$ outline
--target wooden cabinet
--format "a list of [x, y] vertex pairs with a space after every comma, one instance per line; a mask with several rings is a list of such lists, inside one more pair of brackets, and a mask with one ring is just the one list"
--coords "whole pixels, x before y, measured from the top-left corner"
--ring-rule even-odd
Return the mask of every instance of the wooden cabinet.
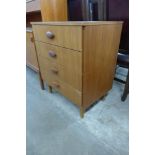
[[36, 71], [37, 71], [39, 70], [38, 65], [36, 53], [34, 42], [34, 38], [33, 36], [32, 29], [28, 28], [30, 29], [27, 29], [26, 36], [26, 62], [29, 67]]
[[119, 46], [122, 27], [122, 22], [32, 22], [36, 47], [39, 65], [42, 80], [52, 87], [56, 89], [65, 96], [78, 106], [80, 107], [81, 118], [85, 110], [92, 104], [107, 93], [111, 89], [114, 76], [116, 61], [117, 57], [117, 53]]

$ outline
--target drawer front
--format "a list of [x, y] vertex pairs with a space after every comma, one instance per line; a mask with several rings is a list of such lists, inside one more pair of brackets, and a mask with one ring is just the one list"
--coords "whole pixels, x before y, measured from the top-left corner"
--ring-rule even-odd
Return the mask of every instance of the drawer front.
[[49, 76], [49, 78], [54, 76], [55, 77], [60, 79], [66, 83], [67, 83], [76, 89], [79, 89], [77, 90], [81, 91], [82, 83], [82, 76], [80, 72], [80, 70], [81, 68], [78, 69], [78, 71], [72, 68], [71, 68], [69, 64], [67, 65], [61, 66], [63, 65], [53, 63], [47, 59], [40, 56], [37, 58], [39, 58], [39, 62], [41, 73], [42, 74], [44, 74], [44, 70], [45, 71], [47, 72], [47, 76]]
[[[59, 80], [60, 81], [56, 81], [59, 83], [56, 83], [53, 84], [52, 82], [51, 86], [58, 90], [59, 91], [65, 96], [69, 99], [74, 103], [80, 106], [82, 102], [82, 97], [81, 92], [75, 89], [69, 85]], [[58, 88], [57, 85], [57, 84], [58, 84]], [[55, 87], [56, 85], [56, 88]]]
[[[56, 46], [51, 45], [44, 43], [40, 43], [42, 42], [35, 41], [36, 48], [38, 56], [38, 57], [42, 57], [45, 58], [54, 63], [61, 63], [59, 64], [63, 63], [64, 59], [63, 61], [64, 57], [62, 57], [62, 55], [63, 49], [60, 48]], [[65, 51], [64, 55], [66, 55], [66, 53]], [[53, 54], [53, 55], [51, 54], [52, 52]], [[66, 57], [68, 56], [64, 56]]]
[[66, 65], [70, 68], [71, 68], [80, 72], [81, 72], [82, 64], [82, 54], [81, 52], [68, 49], [56, 46], [51, 45], [49, 44], [43, 43], [36, 41], [36, 47], [38, 55], [42, 56], [42, 57], [46, 58], [54, 63], [57, 63], [63, 65], [63, 66]]
[[80, 91], [74, 88], [70, 85], [62, 81], [58, 78], [56, 77], [58, 76], [52, 76], [45, 70], [42, 71], [42, 76], [43, 80], [47, 82], [48, 84], [48, 85], [52, 86], [52, 87], [60, 92], [74, 103], [80, 106], [81, 104], [82, 99], [81, 95], [82, 96]]
[[60, 46], [80, 51], [82, 50], [82, 27], [80, 26], [56, 26], [38, 25], [33, 25], [33, 33], [34, 31], [35, 40], [40, 41], [51, 44]]

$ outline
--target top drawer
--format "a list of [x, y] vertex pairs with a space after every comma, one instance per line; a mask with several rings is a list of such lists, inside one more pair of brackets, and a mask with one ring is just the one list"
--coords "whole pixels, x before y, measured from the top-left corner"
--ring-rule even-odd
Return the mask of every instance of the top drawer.
[[34, 31], [35, 40], [40, 41], [47, 43], [54, 44], [52, 45], [57, 45], [59, 46], [68, 48], [80, 51], [82, 50], [82, 27], [80, 26], [59, 26], [37, 25], [33, 25], [33, 33]]

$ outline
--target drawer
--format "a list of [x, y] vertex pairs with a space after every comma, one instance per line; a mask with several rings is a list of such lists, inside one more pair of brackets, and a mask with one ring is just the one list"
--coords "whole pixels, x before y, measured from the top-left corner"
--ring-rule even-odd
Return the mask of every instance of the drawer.
[[75, 71], [79, 74], [83, 73], [82, 72], [82, 53], [77, 51], [72, 50], [59, 47], [44, 43], [38, 42], [36, 40], [36, 46], [38, 57], [42, 57], [47, 59], [52, 63], [54, 63], [62, 65], [66, 70], [71, 71]]
[[43, 73], [43, 77], [42, 77], [44, 81], [48, 83], [48, 85], [53, 86], [51, 87], [57, 90], [62, 94], [72, 101], [74, 103], [80, 106], [81, 104], [82, 98], [81, 91], [78, 90], [74, 88], [70, 85], [62, 81], [58, 78], [55, 76], [49, 76], [49, 71], [48, 73], [45, 69], [42, 73]]
[[55, 75], [53, 74], [52, 76], [52, 73], [47, 70], [46, 70], [42, 67], [40, 68], [42, 79], [49, 84], [50, 84], [54, 81], [56, 81], [60, 79]]
[[35, 40], [51, 44], [76, 50], [81, 51], [82, 49], [82, 27], [80, 26], [58, 26], [40, 25], [33, 25], [33, 30], [35, 38]]
[[61, 66], [63, 65], [53, 63], [47, 59], [39, 56], [38, 59], [39, 59], [39, 63], [40, 69], [42, 76], [44, 76], [43, 74], [45, 73], [48, 78], [53, 77], [58, 78], [65, 82], [69, 84], [76, 89], [79, 89], [77, 90], [81, 91], [82, 83], [82, 76], [80, 71], [82, 69], [77, 67], [79, 69], [77, 70], [73, 69], [74, 67], [73, 68], [69, 67], [67, 67], [71, 65], [67, 65]]

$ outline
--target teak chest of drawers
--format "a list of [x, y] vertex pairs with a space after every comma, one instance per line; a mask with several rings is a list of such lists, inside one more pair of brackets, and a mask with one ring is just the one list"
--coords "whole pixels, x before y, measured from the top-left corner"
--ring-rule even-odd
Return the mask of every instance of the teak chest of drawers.
[[80, 111], [81, 117], [83, 117], [84, 111], [92, 104], [103, 96], [112, 88], [112, 84], [114, 76], [117, 57], [117, 53], [119, 46], [120, 39], [122, 27], [122, 22], [111, 21], [107, 21], [99, 22], [94, 22], [32, 22], [33, 29], [37, 54], [41, 79], [46, 82], [49, 86], [49, 88], [54, 88], [74, 103], [80, 107]]

